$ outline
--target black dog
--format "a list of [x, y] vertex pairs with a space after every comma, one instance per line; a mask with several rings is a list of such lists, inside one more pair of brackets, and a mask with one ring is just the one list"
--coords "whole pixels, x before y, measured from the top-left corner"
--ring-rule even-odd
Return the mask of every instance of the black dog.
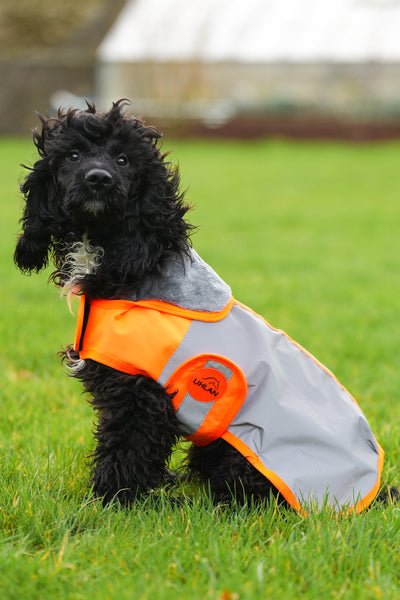
[[[161, 134], [138, 119], [123, 116], [124, 101], [118, 101], [108, 113], [97, 113], [92, 103], [84, 113], [72, 110], [59, 113], [57, 118], [42, 119], [42, 130], [34, 132], [34, 142], [40, 157], [20, 188], [27, 199], [22, 222], [23, 233], [19, 236], [14, 261], [23, 272], [39, 271], [47, 265], [50, 253], [56, 267], [52, 277], [55, 284], [67, 291], [83, 295], [90, 301], [98, 299], [125, 299], [136, 302], [149, 299], [148, 288], [163, 290], [160, 298], [174, 303], [172, 277], [177, 270], [185, 270], [194, 261], [189, 236], [193, 228], [184, 218], [189, 208], [179, 190], [178, 173], [156, 146]], [[66, 348], [64, 359], [92, 397], [91, 402], [98, 413], [98, 422], [95, 434], [97, 443], [93, 456], [92, 479], [94, 491], [106, 503], [117, 499], [120, 503], [129, 505], [137, 497], [160, 485], [169, 477], [168, 464], [173, 447], [182, 432], [182, 425], [173, 404], [176, 390], [141, 372], [128, 372], [89, 358], [82, 360], [79, 346]], [[191, 446], [188, 458], [188, 470], [208, 483], [216, 501], [227, 501], [234, 494], [239, 503], [249, 496], [266, 500], [276, 488], [245, 455], [220, 436], [206, 444]], [[217, 394], [215, 379], [209, 378], [214, 387], [199, 383], [208, 392]], [[194, 266], [213, 280], [213, 276], [196, 261]]]
[[[125, 119], [121, 112], [124, 102], [116, 102], [109, 114], [99, 116], [90, 103], [85, 114], [71, 110], [55, 119], [42, 120], [42, 133], [34, 132], [34, 142], [41, 157], [20, 188], [27, 198], [23, 220], [23, 235], [18, 239], [14, 261], [23, 272], [39, 271], [48, 264], [49, 251], [57, 269], [51, 276], [58, 287], [77, 290], [92, 298], [125, 298], [134, 296], [148, 277], [161, 271], [165, 261], [172, 256], [188, 253], [191, 227], [184, 219], [188, 208], [179, 192], [179, 177], [155, 144], [161, 136], [154, 127], [146, 127], [139, 119]], [[107, 501], [117, 498], [121, 503], [130, 503], [136, 496], [160, 485], [168, 476], [167, 466], [173, 448], [180, 434], [170, 395], [161, 385], [144, 376], [124, 374], [88, 359], [77, 374], [92, 397], [93, 407], [98, 411], [97, 444], [93, 459], [93, 491]], [[225, 441], [219, 440], [204, 449], [193, 447], [189, 461], [191, 469], [209, 479], [214, 492], [220, 500], [229, 496], [229, 490], [247, 491], [260, 497], [268, 497], [270, 487], [264, 477]], [[66, 360], [72, 364], [78, 354], [67, 348]]]

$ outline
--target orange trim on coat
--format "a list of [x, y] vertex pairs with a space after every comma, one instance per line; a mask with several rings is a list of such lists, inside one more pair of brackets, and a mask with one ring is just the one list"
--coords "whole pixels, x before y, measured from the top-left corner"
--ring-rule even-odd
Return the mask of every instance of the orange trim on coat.
[[[227, 430], [221, 437], [227, 442], [238, 450], [254, 467], [272, 483], [292, 507], [294, 508], [304, 516], [308, 516], [308, 514], [302, 507], [292, 491], [282, 479], [274, 472], [266, 468], [262, 462], [258, 457], [245, 443]], [[368, 507], [375, 498], [379, 490], [384, 460], [384, 452], [378, 443], [380, 452], [378, 458], [378, 475], [376, 483], [369, 493], [346, 511], [346, 514], [356, 513], [360, 513]]]
[[135, 305], [153, 309], [154, 310], [194, 320], [208, 322], [216, 322], [222, 320], [230, 311], [233, 305], [234, 301], [232, 296], [229, 301], [221, 311], [215, 312], [198, 311], [186, 309], [160, 300], [146, 300], [134, 302]]
[[[348, 390], [343, 385], [331, 371], [302, 346], [288, 335], [285, 331], [273, 327], [265, 318], [258, 314], [249, 307], [234, 299], [234, 303], [263, 321], [273, 330], [281, 333], [325, 371], [328, 375], [332, 377], [336, 382], [348, 395], [353, 402], [360, 408], [358, 403]], [[349, 513], [353, 512], [360, 513], [374, 500], [379, 490], [380, 485], [385, 453], [374, 435], [374, 438], [378, 448], [378, 477], [375, 485], [365, 498], [360, 500], [357, 504], [348, 510]], [[291, 505], [291, 503], [277, 485], [276, 486], [288, 501]]]
[[303, 352], [310, 358], [319, 366], [339, 384], [342, 389], [343, 389], [352, 397], [353, 401], [357, 403], [353, 397], [349, 393], [331, 371], [302, 346], [287, 334], [284, 330], [273, 327], [266, 319], [247, 306], [238, 301], [235, 298], [233, 303], [262, 320], [268, 327], [274, 331], [282, 334], [299, 349]]
[[75, 335], [74, 344], [73, 346], [74, 350], [79, 350], [79, 347], [82, 335], [82, 331], [84, 320], [85, 308], [86, 302], [86, 298], [83, 294], [80, 298], [80, 302], [78, 308], [77, 321]]
[[234, 447], [263, 475], [274, 485], [291, 506], [304, 515], [306, 514], [292, 491], [282, 479], [274, 472], [266, 468], [258, 456], [241, 440], [236, 436], [227, 430], [221, 437], [227, 442]]
[[385, 454], [383, 450], [378, 443], [379, 452], [378, 463], [378, 475], [377, 480], [374, 486], [370, 492], [354, 506], [350, 508], [348, 512], [351, 513], [351, 512], [360, 513], [368, 507], [375, 498], [379, 491], [380, 486]]
[[252, 314], [256, 317], [262, 320], [268, 327], [274, 331], [282, 334], [300, 350], [305, 354], [326, 373], [333, 378], [336, 382], [349, 396], [358, 407], [357, 401], [354, 398], [332, 372], [307, 350], [292, 338], [284, 331], [280, 329], [274, 327], [263, 317], [257, 313], [247, 306], [238, 301], [234, 299], [233, 303]]
[[[334, 379], [337, 384], [341, 387], [361, 411], [361, 408], [355, 399], [347, 389], [328, 368], [324, 365], [308, 351], [292, 338], [283, 330], [275, 328], [263, 317], [245, 305], [234, 299], [233, 303], [248, 311], [256, 317], [260, 318], [269, 327], [273, 330], [282, 334], [300, 350], [305, 354], [327, 374]], [[377, 445], [379, 454], [379, 460], [383, 468], [384, 451], [374, 436], [374, 439]], [[380, 483], [380, 476], [378, 480]]]

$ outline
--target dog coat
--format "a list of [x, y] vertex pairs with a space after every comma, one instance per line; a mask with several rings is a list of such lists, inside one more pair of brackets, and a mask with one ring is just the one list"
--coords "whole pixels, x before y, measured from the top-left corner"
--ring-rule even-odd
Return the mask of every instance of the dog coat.
[[173, 401], [182, 434], [198, 446], [206, 445], [220, 437], [233, 446], [274, 485], [292, 506], [303, 513], [310, 507], [332, 506], [337, 510], [362, 511], [375, 497], [379, 488], [384, 454], [357, 403], [329, 370], [283, 332], [272, 327], [261, 317], [233, 298], [229, 287], [192, 251], [190, 257], [166, 267], [163, 274], [145, 289], [140, 290], [141, 299], [111, 300], [81, 298], [74, 346], [82, 359], [92, 359], [128, 374], [143, 374], [156, 380], [169, 391], [176, 392]]

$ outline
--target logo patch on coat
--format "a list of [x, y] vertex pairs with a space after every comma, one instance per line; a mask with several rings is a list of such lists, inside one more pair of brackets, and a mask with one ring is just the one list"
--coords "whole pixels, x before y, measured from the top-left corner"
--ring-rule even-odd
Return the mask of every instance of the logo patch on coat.
[[191, 397], [201, 402], [208, 402], [220, 399], [226, 391], [228, 383], [224, 375], [216, 369], [207, 367], [197, 370], [191, 377], [188, 384], [188, 391]]

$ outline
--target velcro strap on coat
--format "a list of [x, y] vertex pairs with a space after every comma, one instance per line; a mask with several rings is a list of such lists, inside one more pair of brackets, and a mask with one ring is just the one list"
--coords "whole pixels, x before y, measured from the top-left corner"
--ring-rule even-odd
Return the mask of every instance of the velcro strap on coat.
[[166, 384], [167, 390], [176, 392], [173, 402], [174, 407], [181, 425], [181, 433], [195, 444], [201, 446], [206, 445], [218, 438], [225, 432], [229, 425], [240, 409], [246, 396], [247, 384], [244, 375], [238, 366], [224, 357], [210, 354], [203, 354], [190, 359], [184, 363], [175, 371]]

